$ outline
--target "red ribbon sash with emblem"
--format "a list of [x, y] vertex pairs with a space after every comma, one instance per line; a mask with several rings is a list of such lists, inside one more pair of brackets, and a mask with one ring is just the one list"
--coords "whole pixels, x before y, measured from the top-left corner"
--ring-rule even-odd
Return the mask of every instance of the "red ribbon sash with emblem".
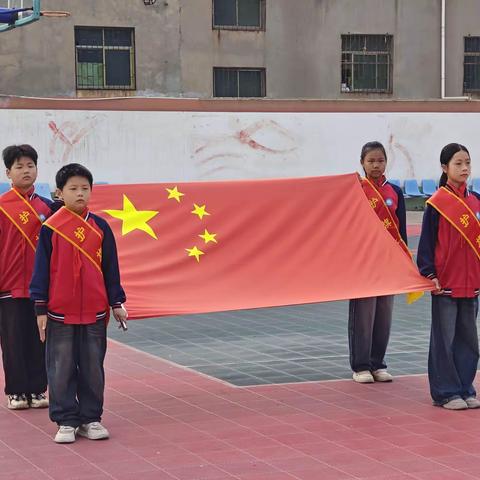
[[458, 231], [471, 247], [480, 260], [480, 222], [477, 216], [463, 200], [445, 187], [442, 187], [426, 202], [436, 210]]
[[392, 215], [382, 196], [371, 182], [366, 178], [362, 178], [362, 186], [371, 206], [382, 222], [384, 226], [405, 252], [411, 258], [411, 252], [409, 251], [408, 247], [402, 238], [400, 232]]
[[102, 247], [103, 235], [81, 217], [65, 207], [62, 207], [43, 224], [59, 235], [76, 248], [101, 272]]
[[0, 197], [0, 210], [13, 224], [20, 232], [32, 249], [35, 251], [42, 222], [38, 214], [31, 204], [16, 190], [13, 188]]

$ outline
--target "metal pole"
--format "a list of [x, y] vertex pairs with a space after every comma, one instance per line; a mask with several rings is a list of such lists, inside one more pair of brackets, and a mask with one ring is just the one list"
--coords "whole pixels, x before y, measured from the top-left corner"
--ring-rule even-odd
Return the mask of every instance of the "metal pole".
[[441, 3], [441, 100], [469, 100], [469, 96], [447, 97], [446, 94], [446, 0], [442, 0]]
[[442, 0], [441, 5], [441, 98], [444, 99], [445, 97], [445, 86], [446, 82], [445, 75], [445, 58], [446, 54], [445, 49], [445, 17], [446, 1]]

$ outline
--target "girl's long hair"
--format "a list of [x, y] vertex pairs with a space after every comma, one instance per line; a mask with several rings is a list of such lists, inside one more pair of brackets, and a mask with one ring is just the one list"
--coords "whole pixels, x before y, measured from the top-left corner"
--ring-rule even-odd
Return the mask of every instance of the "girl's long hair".
[[[458, 143], [450, 143], [443, 147], [440, 156], [440, 161], [441, 165], [448, 165], [448, 164], [452, 158], [457, 152], [464, 151], [470, 156], [468, 149], [464, 146]], [[439, 187], [442, 187], [446, 185], [448, 180], [448, 175], [443, 171], [439, 181]]]

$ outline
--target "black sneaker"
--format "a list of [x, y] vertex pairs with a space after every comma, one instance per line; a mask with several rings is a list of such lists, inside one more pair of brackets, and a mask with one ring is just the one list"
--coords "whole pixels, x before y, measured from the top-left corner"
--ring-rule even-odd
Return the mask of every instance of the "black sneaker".
[[36, 394], [30, 394], [29, 397], [29, 403], [31, 408], [46, 408], [49, 406], [49, 402], [47, 398], [45, 393], [40, 393]]
[[25, 394], [13, 394], [11, 395], [7, 395], [7, 408], [10, 409], [14, 410], [27, 409], [29, 408], [29, 403]]

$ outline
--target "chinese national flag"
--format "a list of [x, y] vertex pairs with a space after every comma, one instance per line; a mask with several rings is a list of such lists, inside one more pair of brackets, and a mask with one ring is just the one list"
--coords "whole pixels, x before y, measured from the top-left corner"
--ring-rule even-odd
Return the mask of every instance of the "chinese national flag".
[[328, 177], [289, 179], [95, 186], [90, 208], [109, 222], [116, 238], [119, 254], [122, 282], [127, 294], [127, 307], [130, 318], [139, 318], [297, 304], [428, 290], [432, 290], [432, 283], [420, 276], [415, 266], [385, 229], [366, 199], [355, 174]]

